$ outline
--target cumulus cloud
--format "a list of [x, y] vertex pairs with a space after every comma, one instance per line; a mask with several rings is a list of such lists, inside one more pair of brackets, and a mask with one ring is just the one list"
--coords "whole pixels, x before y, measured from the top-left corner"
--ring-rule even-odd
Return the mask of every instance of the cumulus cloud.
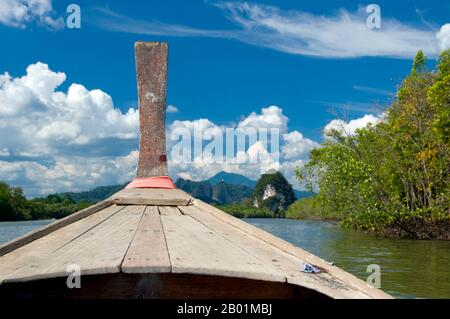
[[[124, 112], [115, 106], [110, 95], [98, 89], [89, 89], [80, 84], [72, 83], [65, 92], [58, 88], [68, 79], [65, 73], [52, 71], [47, 64], [38, 62], [28, 66], [23, 76], [14, 77], [7, 73], [0, 75], [0, 161], [0, 179], [12, 184], [24, 187], [27, 196], [37, 196], [55, 192], [85, 190], [95, 186], [122, 183], [133, 179], [138, 157], [139, 115], [137, 109], [131, 108]], [[295, 185], [294, 168], [307, 160], [309, 150], [317, 146], [315, 142], [306, 138], [298, 131], [289, 132], [287, 118], [279, 106], [269, 106], [241, 118], [231, 129], [244, 131], [265, 128], [269, 133], [266, 144], [261, 140], [248, 140], [244, 148], [234, 150], [220, 161], [215, 154], [202, 152], [215, 137], [224, 137], [228, 127], [205, 119], [186, 121], [175, 120], [167, 128], [170, 173], [173, 178], [181, 177], [196, 180], [206, 179], [221, 171], [235, 172], [257, 180], [261, 173], [271, 170], [279, 170], [286, 174], [288, 179]], [[179, 141], [177, 134], [180, 130], [191, 134], [188, 144], [199, 145], [201, 153], [188, 153], [190, 160], [186, 161], [183, 157], [171, 156], [172, 150]], [[270, 129], [280, 132], [279, 139], [273, 144]], [[199, 131], [203, 132], [199, 137], [195, 134]]]
[[[139, 115], [136, 109], [130, 108], [124, 112], [115, 106], [110, 95], [98, 89], [91, 90], [80, 84], [72, 83], [65, 92], [58, 89], [67, 79], [66, 73], [53, 71], [46, 64], [38, 62], [27, 67], [26, 74], [16, 78], [6, 73], [0, 76], [0, 164], [0, 179], [11, 184], [24, 187], [27, 196], [37, 196], [57, 192], [86, 190], [96, 186], [123, 183], [133, 178], [138, 158]], [[280, 170], [295, 187], [301, 187], [295, 179], [295, 168], [304, 165], [308, 160], [309, 152], [314, 148], [319, 147], [319, 143], [307, 138], [300, 131], [289, 131], [289, 120], [280, 107], [272, 105], [242, 117], [231, 127], [205, 119], [174, 121], [167, 126], [169, 170], [174, 179], [180, 177], [195, 180], [204, 180], [221, 171], [237, 173], [257, 180], [261, 174], [273, 170]], [[262, 128], [269, 132], [265, 144], [263, 139], [254, 140], [247, 138], [243, 149], [236, 148], [229, 154], [224, 153], [221, 161], [217, 159], [217, 152], [204, 152], [216, 138], [225, 138], [228, 129], [246, 132]], [[375, 124], [382, 118], [371, 114], [348, 122], [333, 119], [326, 127], [325, 132], [331, 128], [342, 130], [348, 134], [354, 134], [357, 128], [365, 127], [369, 122]], [[189, 151], [187, 160], [182, 156], [171, 156], [180, 140], [179, 132], [188, 132]], [[272, 140], [272, 131], [281, 133]], [[196, 153], [196, 147], [200, 147], [200, 153]]]
[[12, 184], [23, 187], [27, 195], [32, 196], [38, 196], [58, 192], [83, 190], [90, 189], [96, 186], [103, 185], [113, 185], [130, 181], [134, 176], [135, 169], [138, 158], [138, 151], [132, 151], [127, 156], [109, 157], [58, 156], [53, 158], [54, 162], [52, 165], [45, 165], [32, 159], [12, 162], [0, 160], [0, 179]]
[[360, 118], [352, 120], [347, 122], [342, 120], [337, 119], [333, 120], [325, 126], [324, 131], [325, 135], [332, 130], [336, 130], [346, 135], [350, 136], [355, 134], [357, 129], [361, 129], [366, 127], [370, 124], [375, 125], [381, 120], [382, 116], [378, 117], [371, 114], [367, 114]]
[[[272, 170], [280, 170], [295, 187], [299, 186], [294, 174], [296, 167], [304, 164], [307, 160], [311, 149], [320, 146], [317, 142], [304, 137], [299, 131], [289, 131], [288, 124], [288, 118], [280, 107], [272, 105], [261, 109], [259, 112], [253, 112], [241, 118], [235, 125], [236, 130], [242, 132], [251, 132], [260, 129], [267, 129], [268, 134], [266, 143], [260, 138], [254, 141], [249, 140], [245, 148], [240, 150], [236, 148], [232, 154], [223, 154], [223, 162], [212, 153], [191, 153], [186, 154], [190, 162], [179, 156], [171, 156], [169, 163], [170, 172], [175, 176], [195, 180], [204, 180], [219, 172], [224, 171], [241, 174], [253, 179], [258, 179], [260, 175]], [[179, 140], [180, 132], [188, 132], [193, 141], [189, 145], [196, 145], [204, 150], [209, 143], [213, 143], [217, 138], [225, 142], [227, 127], [213, 122], [207, 119], [200, 119], [191, 121], [175, 121], [168, 127], [169, 149], [174, 150]], [[274, 146], [272, 142], [272, 133], [280, 132]], [[205, 141], [205, 136], [211, 137]]]
[[449, 49], [450, 49], [450, 23], [443, 25], [440, 30], [437, 34], [436, 37], [438, 41], [440, 50], [443, 51]]
[[21, 29], [25, 28], [28, 23], [34, 22], [51, 29], [59, 29], [64, 26], [64, 22], [62, 18], [54, 18], [53, 13], [52, 0], [0, 0], [0, 23], [10, 27], [21, 28]]
[[270, 106], [266, 108], [262, 108], [260, 115], [254, 112], [249, 115], [243, 119], [241, 121], [238, 125], [239, 128], [253, 128], [257, 129], [262, 128], [275, 128], [280, 129], [281, 132], [286, 132], [288, 124], [288, 118], [282, 113], [282, 109], [276, 106]]
[[98, 89], [90, 90], [79, 84], [71, 84], [67, 92], [59, 91], [58, 87], [67, 79], [63, 72], [54, 72], [46, 64], [38, 62], [27, 67], [25, 76], [15, 78], [7, 73], [0, 75], [0, 146], [0, 179], [16, 184], [25, 186], [28, 194], [34, 195], [56, 191], [84, 189], [90, 185], [122, 181], [133, 176], [133, 164], [138, 137], [138, 112], [132, 108], [124, 113], [114, 106], [112, 99], [108, 94]]
[[161, 22], [138, 20], [118, 14], [108, 9], [100, 9], [102, 14], [97, 21], [100, 26], [111, 31], [141, 34], [192, 37], [210, 37], [236, 40], [255, 46], [264, 47], [291, 54], [320, 57], [349, 58], [368, 56], [376, 56], [402, 58], [412, 58], [420, 48], [429, 56], [436, 56], [439, 50], [439, 41], [442, 45], [443, 41], [436, 39], [437, 30], [404, 23], [395, 19], [383, 16], [382, 28], [375, 30], [369, 29], [366, 24], [368, 15], [362, 7], [355, 11], [342, 9], [331, 15], [317, 15], [307, 12], [295, 10], [283, 10], [277, 7], [245, 2], [213, 2], [212, 4], [221, 10], [225, 17], [233, 24], [234, 28], [222, 30], [201, 29], [182, 25], [166, 24]]
[[304, 137], [299, 131], [294, 131], [283, 135], [284, 144], [282, 145], [281, 149], [285, 159], [292, 160], [303, 159], [307, 158], [308, 155], [311, 150], [317, 147], [320, 147], [318, 143], [310, 139]]

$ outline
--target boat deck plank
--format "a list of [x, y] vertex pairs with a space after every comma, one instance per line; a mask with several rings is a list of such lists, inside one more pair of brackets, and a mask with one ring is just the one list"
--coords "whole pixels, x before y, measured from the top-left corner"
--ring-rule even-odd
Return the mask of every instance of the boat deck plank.
[[121, 267], [123, 272], [128, 273], [166, 273], [171, 272], [171, 265], [164, 232], [159, 214], [158, 207], [154, 206], [147, 206], [138, 227], [135, 235], [126, 255], [123, 263]]
[[25, 273], [33, 270], [41, 264], [45, 263], [53, 252], [58, 250], [63, 246], [95, 227], [122, 209], [123, 207], [112, 205], [98, 212], [78, 221], [58, 229], [44, 237], [35, 240], [26, 245], [19, 248], [1, 257], [0, 270], [0, 284], [6, 278], [19, 271]]
[[321, 268], [328, 274], [331, 279], [330, 284], [338, 280], [344, 283], [348, 287], [355, 291], [359, 291], [373, 298], [390, 299], [393, 297], [380, 290], [369, 286], [363, 281], [338, 267], [330, 265], [329, 263], [319, 257], [300, 248], [255, 226], [249, 224], [222, 211], [213, 206], [203, 202], [203, 201], [196, 199], [193, 202], [193, 206], [196, 206], [202, 210], [211, 214], [222, 221], [240, 229], [250, 235], [260, 239], [267, 244], [278, 248], [291, 255]]
[[115, 203], [121, 205], [141, 205], [164, 206], [186, 206], [192, 201], [192, 197], [183, 191], [178, 189], [152, 189], [136, 188], [134, 189], [125, 189], [120, 191], [112, 196], [111, 200]]
[[329, 296], [344, 298], [368, 298], [369, 296], [361, 292], [349, 289], [345, 284], [337, 280], [331, 286], [329, 283], [330, 277], [327, 273], [311, 274], [307, 274], [301, 271], [303, 265], [306, 261], [288, 254], [275, 246], [269, 245], [256, 237], [249, 234], [240, 229], [222, 221], [206, 211], [201, 209], [197, 206], [179, 207], [184, 213], [190, 216], [210, 229], [214, 229], [214, 231], [236, 244], [243, 250], [252, 255], [268, 266], [286, 275], [287, 282], [295, 284], [321, 292]]
[[193, 274], [216, 275], [228, 277], [237, 277], [251, 279], [285, 282], [287, 277], [270, 267], [269, 267], [253, 256], [241, 249], [233, 243], [214, 231], [194, 219], [190, 216], [181, 214], [179, 209], [175, 208], [165, 207], [163, 212], [161, 212], [161, 218], [166, 237], [173, 273], [188, 273]]
[[33, 264], [19, 269], [8, 276], [4, 282], [17, 282], [35, 280], [45, 278], [50, 278], [67, 276], [67, 270], [69, 265], [79, 265], [82, 275], [97, 274], [115, 273], [120, 271], [120, 266], [133, 237], [146, 206], [127, 206], [117, 212], [90, 230], [50, 253], [44, 258]]

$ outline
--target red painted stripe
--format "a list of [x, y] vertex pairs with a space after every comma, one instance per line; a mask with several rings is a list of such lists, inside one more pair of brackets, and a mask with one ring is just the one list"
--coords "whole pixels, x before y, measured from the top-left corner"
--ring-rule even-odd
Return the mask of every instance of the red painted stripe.
[[153, 188], [172, 189], [176, 189], [176, 187], [170, 177], [166, 176], [157, 176], [159, 177], [141, 178], [135, 178], [131, 183], [126, 186], [126, 188]]

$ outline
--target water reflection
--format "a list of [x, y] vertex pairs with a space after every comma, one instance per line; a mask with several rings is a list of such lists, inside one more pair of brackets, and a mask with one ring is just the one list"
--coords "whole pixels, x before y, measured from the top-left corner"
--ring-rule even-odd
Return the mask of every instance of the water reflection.
[[32, 221], [10, 222], [0, 222], [0, 245], [11, 240], [21, 236], [37, 228], [42, 227], [52, 222], [52, 220], [39, 220], [37, 221]]

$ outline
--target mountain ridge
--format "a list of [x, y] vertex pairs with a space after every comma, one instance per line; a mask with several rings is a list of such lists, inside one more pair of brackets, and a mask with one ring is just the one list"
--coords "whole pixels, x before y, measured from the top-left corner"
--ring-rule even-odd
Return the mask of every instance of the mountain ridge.
[[[210, 203], [229, 204], [241, 203], [244, 199], [250, 199], [257, 182], [242, 175], [234, 173], [230, 173], [222, 171], [203, 181], [198, 182], [180, 178], [175, 183], [177, 187], [189, 193], [193, 196]], [[101, 201], [109, 197], [124, 188], [128, 183], [123, 184], [99, 186], [87, 191], [77, 192], [67, 192], [55, 194], [56, 195], [67, 195], [76, 203], [86, 202], [93, 203]], [[305, 198], [314, 195], [311, 193], [294, 190], [295, 195], [297, 199]]]

